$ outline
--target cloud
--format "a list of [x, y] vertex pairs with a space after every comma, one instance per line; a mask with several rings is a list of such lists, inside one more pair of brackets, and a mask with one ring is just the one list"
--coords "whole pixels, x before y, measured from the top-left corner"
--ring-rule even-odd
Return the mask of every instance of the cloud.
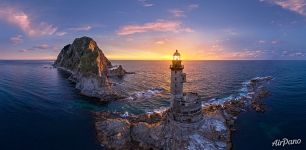
[[47, 44], [40, 44], [42, 45], [38, 45], [34, 46], [34, 49], [49, 49], [53, 47]]
[[185, 12], [182, 10], [177, 9], [173, 9], [168, 11], [175, 17], [186, 17]]
[[39, 50], [47, 50], [58, 51], [59, 50], [57, 46], [54, 46], [46, 44], [38, 44], [40, 45], [36, 45], [30, 48], [22, 49], [18, 51], [21, 52], [29, 52]]
[[19, 44], [23, 42], [22, 35], [17, 35], [15, 36], [10, 38], [10, 42], [15, 45]]
[[155, 5], [153, 3], [149, 3], [148, 0], [137, 0], [145, 7], [151, 7]]
[[26, 49], [23, 49], [19, 50], [19, 52], [24, 53], [24, 52], [28, 52], [30, 50]]
[[188, 7], [189, 10], [193, 10], [199, 8], [199, 5], [197, 4], [190, 4]]
[[271, 41], [271, 44], [278, 44], [280, 42], [278, 40], [275, 40]]
[[306, 1], [304, 0], [260, 0], [261, 2], [266, 1], [264, 2], [269, 2], [279, 6], [283, 8], [297, 13], [301, 15], [306, 16]]
[[11, 24], [13, 24], [17, 26], [25, 33], [29, 36], [36, 36], [51, 35], [55, 33], [57, 29], [57, 28], [52, 25], [48, 24], [44, 22], [36, 23], [32, 20], [31, 20], [30, 16], [21, 10], [17, 9], [13, 7], [8, 7], [0, 6], [0, 20], [3, 20]]
[[155, 44], [161, 45], [165, 44], [165, 41], [161, 40], [157, 41], [156, 40]]
[[229, 35], [234, 36], [239, 35], [239, 33], [236, 29], [230, 28], [225, 28], [227, 29], [223, 29], [222, 31]]
[[174, 33], [181, 32], [192, 32], [194, 31], [190, 28], [183, 27], [181, 22], [172, 21], [168, 21], [158, 20], [158, 21], [146, 23], [141, 25], [128, 25], [121, 27], [117, 33], [119, 35], [129, 35], [137, 33], [142, 33], [154, 31], [165, 32], [176, 32]]
[[67, 32], [56, 32], [56, 35], [59, 36], [63, 36], [67, 34]]
[[241, 59], [250, 58], [257, 58], [263, 55], [264, 55], [265, 52], [261, 50], [256, 50], [244, 49], [244, 50], [240, 52], [236, 52], [232, 53], [232, 56], [237, 59], [237, 58], [239, 59], [243, 58]]
[[267, 42], [264, 40], [259, 40], [258, 43], [261, 44], [265, 44]]
[[305, 57], [306, 53], [304, 52], [296, 52], [292, 51], [294, 52], [285, 50], [283, 51], [282, 52], [282, 56], [283, 56], [287, 57], [285, 56], [294, 57]]
[[151, 7], [155, 5], [151, 3], [147, 3], [142, 6], [147, 7]]
[[78, 27], [74, 27], [68, 29], [70, 30], [75, 31], [88, 31], [92, 29], [92, 26], [82, 26]]

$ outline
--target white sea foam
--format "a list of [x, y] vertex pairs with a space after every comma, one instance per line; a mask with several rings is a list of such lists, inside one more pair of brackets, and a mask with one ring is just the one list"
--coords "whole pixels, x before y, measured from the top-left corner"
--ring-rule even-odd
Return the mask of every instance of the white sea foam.
[[[223, 105], [226, 101], [235, 100], [243, 100], [243, 99], [247, 100], [251, 100], [256, 94], [257, 90], [263, 87], [263, 85], [267, 83], [271, 80], [272, 80], [272, 77], [268, 76], [269, 77], [256, 77], [246, 82], [244, 82], [242, 83], [242, 87], [238, 92], [238, 94], [229, 96], [224, 98], [218, 98], [220, 99], [214, 98], [207, 101], [203, 101], [202, 103], [202, 107], [206, 107], [212, 105], [219, 105], [223, 106]], [[252, 82], [256, 84], [255, 88], [253, 87], [251, 87]]]
[[130, 100], [144, 99], [151, 98], [159, 94], [160, 94], [166, 90], [162, 88], [153, 88], [148, 90], [142, 91], [138, 91], [131, 94], [127, 99]]
[[120, 115], [120, 116], [124, 118], [129, 116], [129, 112], [126, 111], [125, 113]]
[[168, 107], [161, 107], [157, 109], [153, 109], [152, 111], [147, 111], [147, 114], [151, 114], [156, 113], [161, 114], [168, 110], [170, 108]]

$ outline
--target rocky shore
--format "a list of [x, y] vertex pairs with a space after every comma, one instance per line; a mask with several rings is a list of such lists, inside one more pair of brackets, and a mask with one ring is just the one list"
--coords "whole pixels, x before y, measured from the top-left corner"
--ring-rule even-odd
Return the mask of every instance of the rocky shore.
[[109, 78], [114, 77], [122, 77], [127, 73], [121, 65], [117, 66], [113, 66], [111, 62], [106, 58], [102, 51], [98, 46], [96, 42], [92, 38], [86, 37], [81, 37], [74, 40], [72, 44], [68, 44], [62, 49], [53, 65], [58, 68], [69, 72], [71, 75], [68, 79], [75, 83], [76, 83], [76, 88], [80, 90], [81, 94], [92, 97], [100, 98], [100, 101], [106, 101], [123, 98], [125, 94], [120, 92], [119, 87], [114, 83], [110, 82]]
[[262, 99], [269, 95], [269, 94], [264, 85], [272, 79], [271, 77], [259, 77], [248, 81], [245, 85], [245, 94], [225, 99], [216, 99], [203, 101], [202, 110], [203, 119], [199, 122], [186, 124], [174, 121], [171, 114], [171, 109], [168, 109], [163, 112], [139, 115], [130, 115], [117, 113], [99, 112], [95, 112], [95, 125], [97, 132], [97, 136], [102, 146], [108, 149], [200, 149], [231, 149], [231, 134], [234, 129], [234, 123], [239, 113], [248, 110], [248, 108], [252, 108], [259, 112], [263, 111]]

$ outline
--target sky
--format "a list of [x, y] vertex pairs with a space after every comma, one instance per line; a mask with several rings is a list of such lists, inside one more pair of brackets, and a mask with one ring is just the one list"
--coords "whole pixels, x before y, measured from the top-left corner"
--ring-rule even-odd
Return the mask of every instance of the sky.
[[0, 0], [0, 59], [11, 60], [32, 60], [55, 59], [62, 48], [66, 45], [72, 43], [75, 38], [85, 36], [92, 37], [108, 58], [112, 60], [169, 60], [176, 48], [182, 55], [182, 59], [191, 60], [306, 60], [306, 0], [89, 0], [75, 0], [71, 1], [65, 0]]

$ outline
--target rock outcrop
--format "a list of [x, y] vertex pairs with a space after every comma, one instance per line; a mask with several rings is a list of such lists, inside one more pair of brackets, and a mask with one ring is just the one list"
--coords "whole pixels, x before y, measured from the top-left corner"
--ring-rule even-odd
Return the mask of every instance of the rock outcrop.
[[203, 105], [202, 112], [203, 118], [201, 121], [193, 123], [181, 123], [174, 120], [170, 109], [160, 113], [137, 115], [123, 115], [119, 113], [97, 112], [95, 114], [96, 123], [95, 123], [98, 139], [105, 148], [110, 149], [173, 149], [180, 150], [187, 149], [198, 150], [207, 149], [212, 150], [231, 149], [231, 132], [234, 131], [234, 120], [240, 112], [244, 111], [251, 106], [253, 108], [257, 110], [258, 109], [250, 104], [259, 102], [268, 95], [268, 91], [262, 86], [273, 78], [269, 77], [265, 77], [263, 78], [257, 78], [250, 80], [246, 85], [246, 94], [228, 99], [222, 103], [215, 104]]
[[113, 76], [117, 77], [121, 77], [125, 75], [126, 74], [128, 73], [123, 69], [124, 68], [120, 65], [115, 66], [109, 67], [109, 72], [108, 76], [111, 77], [115, 77]]
[[121, 67], [123, 66], [117, 67], [112, 66], [111, 62], [106, 58], [102, 51], [98, 46], [96, 42], [92, 38], [86, 37], [81, 37], [74, 40], [72, 44], [69, 44], [64, 47], [59, 54], [54, 64], [55, 67], [71, 72], [70, 80], [76, 83], [76, 88], [80, 90], [82, 94], [87, 96], [100, 98], [101, 100], [106, 101], [120, 98], [121, 96], [113, 87], [111, 82], [109, 81], [108, 77], [113, 76], [122, 76], [127, 72]]
[[118, 114], [112, 114], [105, 112], [100, 112], [95, 114], [97, 120], [96, 127], [98, 135], [98, 139], [105, 148], [110, 149], [175, 149], [179, 150], [182, 149], [224, 149], [228, 146], [227, 143], [230, 139], [229, 131], [226, 126], [225, 120], [220, 112], [210, 112], [210, 114], [203, 114], [204, 116], [200, 122], [189, 124], [180, 123], [173, 120], [171, 116], [171, 112], [167, 111], [162, 113], [156, 113], [144, 115], [122, 117]]

